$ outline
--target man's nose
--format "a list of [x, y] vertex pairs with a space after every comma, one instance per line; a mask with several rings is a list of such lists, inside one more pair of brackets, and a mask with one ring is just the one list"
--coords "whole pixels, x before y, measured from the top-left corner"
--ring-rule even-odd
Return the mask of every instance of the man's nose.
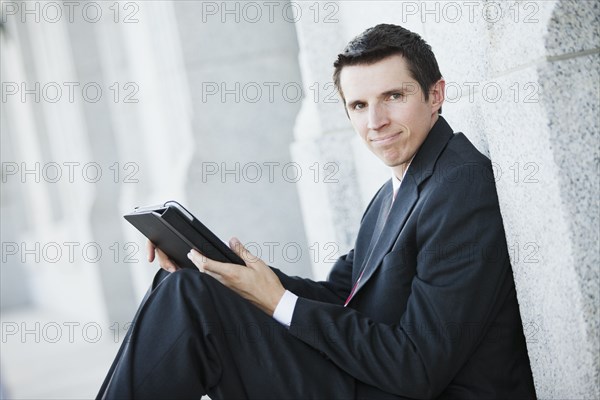
[[384, 106], [378, 105], [374, 105], [369, 108], [368, 123], [368, 129], [373, 130], [379, 130], [387, 125], [389, 122], [387, 111]]

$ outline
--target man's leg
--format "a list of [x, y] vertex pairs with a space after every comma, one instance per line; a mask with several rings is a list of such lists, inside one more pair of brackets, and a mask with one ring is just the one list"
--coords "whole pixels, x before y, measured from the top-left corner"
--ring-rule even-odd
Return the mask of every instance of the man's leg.
[[207, 393], [214, 399], [248, 398], [252, 399], [319, 398], [323, 399], [352, 398], [354, 393], [354, 380], [309, 346], [290, 335], [285, 328], [248, 302], [210, 277], [195, 270], [184, 269], [171, 274], [161, 281], [163, 273], [159, 273], [154, 283], [155, 287], [141, 306], [115, 362], [114, 370], [99, 393], [99, 398], [198, 398]]

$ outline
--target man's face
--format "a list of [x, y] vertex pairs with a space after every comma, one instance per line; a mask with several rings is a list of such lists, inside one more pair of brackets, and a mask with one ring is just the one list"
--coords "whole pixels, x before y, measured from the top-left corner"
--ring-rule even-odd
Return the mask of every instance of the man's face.
[[397, 177], [401, 179], [407, 165], [422, 144], [438, 117], [438, 111], [444, 100], [444, 81], [440, 80], [432, 88], [427, 101], [418, 83], [410, 75], [404, 58], [399, 55], [393, 55], [373, 64], [349, 66], [343, 67], [340, 77], [340, 85], [346, 101], [346, 106], [352, 125], [365, 142], [368, 148], [387, 165], [392, 167]]

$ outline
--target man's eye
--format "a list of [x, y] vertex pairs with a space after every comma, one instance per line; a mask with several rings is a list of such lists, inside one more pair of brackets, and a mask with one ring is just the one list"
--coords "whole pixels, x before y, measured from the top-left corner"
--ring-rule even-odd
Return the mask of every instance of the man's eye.
[[394, 93], [390, 95], [390, 99], [393, 100], [398, 100], [402, 98], [403, 97], [402, 93]]
[[365, 104], [363, 103], [358, 103], [354, 104], [352, 108], [354, 109], [352, 110], [360, 110], [364, 108], [365, 106]]

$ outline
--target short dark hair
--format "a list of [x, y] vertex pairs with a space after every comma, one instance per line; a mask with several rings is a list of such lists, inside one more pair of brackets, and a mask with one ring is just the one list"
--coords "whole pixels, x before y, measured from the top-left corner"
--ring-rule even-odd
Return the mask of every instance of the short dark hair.
[[406, 62], [409, 72], [419, 85], [424, 95], [424, 101], [429, 99], [429, 89], [442, 78], [436, 59], [429, 45], [417, 34], [397, 25], [389, 24], [380, 24], [366, 30], [350, 41], [342, 53], [338, 57], [334, 64], [333, 80], [336, 88], [345, 103], [344, 95], [340, 85], [340, 77], [343, 67], [347, 66], [364, 64], [368, 65], [375, 63], [393, 55], [401, 55]]

